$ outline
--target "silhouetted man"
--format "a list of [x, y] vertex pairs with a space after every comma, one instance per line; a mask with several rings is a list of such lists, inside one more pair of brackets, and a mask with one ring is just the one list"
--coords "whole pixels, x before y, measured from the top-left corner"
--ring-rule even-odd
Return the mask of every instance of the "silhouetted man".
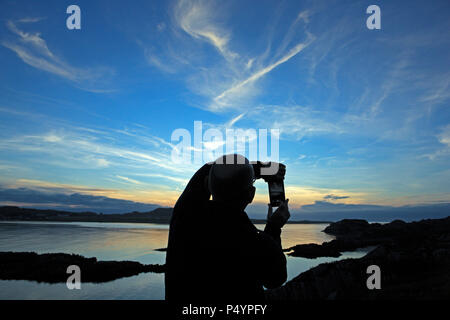
[[[278, 287], [287, 280], [286, 259], [282, 251], [280, 236], [282, 227], [289, 218], [287, 199], [273, 214], [270, 205], [267, 224], [264, 231], [260, 231], [252, 224], [244, 210], [253, 199], [255, 194], [254, 181], [260, 177], [260, 164], [250, 164], [245, 157], [238, 155], [228, 155], [220, 158], [213, 164], [206, 164], [194, 174], [174, 207], [170, 228], [166, 264], [167, 268], [165, 278], [166, 299], [170, 301], [193, 301], [228, 302], [237, 300], [260, 301], [264, 299], [263, 287], [270, 288]], [[284, 166], [277, 172], [284, 177]]]

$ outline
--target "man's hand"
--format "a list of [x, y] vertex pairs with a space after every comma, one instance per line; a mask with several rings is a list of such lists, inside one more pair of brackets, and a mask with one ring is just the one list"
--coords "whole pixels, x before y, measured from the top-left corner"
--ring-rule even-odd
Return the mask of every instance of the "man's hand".
[[282, 228], [288, 220], [290, 217], [290, 215], [288, 207], [288, 203], [289, 199], [284, 200], [274, 213], [271, 204], [268, 204], [268, 209], [267, 222], [271, 224], [275, 227]]

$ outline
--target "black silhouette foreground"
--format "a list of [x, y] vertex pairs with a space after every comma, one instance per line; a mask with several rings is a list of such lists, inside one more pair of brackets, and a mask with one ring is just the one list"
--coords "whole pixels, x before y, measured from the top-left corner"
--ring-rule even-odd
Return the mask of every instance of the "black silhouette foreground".
[[[411, 299], [450, 299], [450, 216], [444, 219], [424, 220], [408, 223], [398, 220], [387, 224], [369, 223], [363, 220], [343, 220], [332, 224], [323, 231], [335, 235], [338, 239], [319, 245], [299, 245], [289, 249], [294, 251], [292, 255], [307, 257], [324, 255], [329, 256], [336, 256], [343, 252], [369, 246], [376, 246], [376, 248], [360, 259], [348, 259], [335, 262], [322, 264], [303, 273], [279, 288], [266, 291], [267, 300], [299, 300], [322, 299], [381, 299], [392, 300]], [[378, 265], [381, 270], [381, 290], [369, 290], [365, 284], [369, 276], [366, 272], [369, 265]]]
[[[174, 207], [170, 228], [166, 259], [165, 289], [167, 301], [231, 302], [229, 301], [260, 301], [264, 299], [264, 287], [274, 288], [283, 284], [287, 278], [286, 259], [282, 251], [280, 236], [282, 227], [289, 217], [286, 200], [269, 218], [264, 231], [257, 230], [248, 217], [244, 210], [248, 204], [252, 202], [255, 193], [254, 180], [260, 178], [257, 164], [253, 165], [244, 157], [237, 155], [229, 155], [218, 159], [214, 164], [206, 164], [195, 173]], [[277, 174], [284, 176], [284, 170], [279, 169]]]
[[82, 282], [87, 282], [98, 283], [112, 281], [120, 278], [133, 276], [145, 272], [163, 273], [165, 269], [165, 265], [145, 265], [138, 262], [130, 261], [97, 261], [96, 257], [90, 258], [86, 258], [80, 255], [60, 253], [53, 253], [39, 254], [32, 252], [0, 252], [0, 280], [28, 280], [49, 283], [53, 283], [66, 282], [70, 274], [67, 274], [67, 268], [71, 265], [76, 265], [80, 267], [81, 272]]

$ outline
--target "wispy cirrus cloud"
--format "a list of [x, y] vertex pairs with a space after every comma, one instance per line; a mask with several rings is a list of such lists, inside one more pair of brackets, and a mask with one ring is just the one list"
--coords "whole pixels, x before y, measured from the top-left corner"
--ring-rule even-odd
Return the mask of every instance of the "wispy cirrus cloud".
[[261, 128], [279, 128], [282, 137], [296, 140], [300, 140], [307, 136], [314, 136], [328, 134], [340, 134], [349, 130], [341, 120], [336, 112], [319, 110], [310, 107], [295, 105], [279, 106], [281, 105], [260, 105], [253, 108], [248, 113], [248, 117], [254, 120]]
[[237, 108], [233, 104], [235, 96], [242, 96], [245, 92], [245, 87], [255, 82], [267, 74], [280, 65], [288, 61], [308, 46], [311, 40], [309, 39], [304, 43], [300, 43], [296, 45], [286, 54], [281, 58], [274, 62], [258, 70], [246, 78], [231, 86], [215, 97], [214, 96], [213, 102], [210, 106], [210, 109], [219, 111], [228, 108]]
[[447, 125], [438, 136], [439, 140], [439, 142], [447, 146], [448, 147], [450, 147], [450, 125]]
[[426, 91], [420, 99], [421, 102], [425, 103], [427, 108], [428, 113], [431, 113], [434, 106], [438, 104], [441, 104], [449, 100], [450, 100], [450, 73], [446, 73], [441, 75], [437, 75], [430, 83], [429, 77], [427, 80], [427, 86], [429, 86]]
[[152, 52], [153, 51], [145, 47], [145, 56], [147, 60], [148, 64], [149, 64], [166, 73], [168, 73], [172, 74], [177, 72], [176, 68], [173, 64], [169, 63], [165, 63], [160, 57]]
[[47, 19], [44, 17], [27, 17], [19, 19], [18, 18], [17, 22], [22, 23], [33, 23], [41, 21]]
[[2, 40], [1, 44], [5, 47], [16, 53], [19, 58], [25, 63], [37, 69], [48, 72], [72, 82], [75, 86], [83, 90], [98, 93], [105, 93], [115, 91], [105, 87], [104, 79], [114, 74], [114, 69], [105, 67], [87, 68], [74, 67], [60, 57], [54, 54], [49, 48], [45, 40], [39, 32], [27, 32], [20, 29], [17, 24], [40, 22], [43, 18], [25, 18], [14, 21], [10, 20], [6, 23], [7, 29], [17, 37], [6, 40]]
[[[189, 163], [174, 163], [171, 155], [174, 145], [169, 141], [149, 133], [150, 129], [145, 126], [137, 124], [131, 124], [120, 129], [101, 127], [94, 127], [78, 126], [55, 119], [46, 119], [45, 127], [49, 127], [52, 129], [35, 129], [36, 133], [28, 134], [17, 133], [4, 136], [0, 142], [0, 150], [5, 154], [14, 154], [22, 159], [19, 166], [29, 168], [28, 159], [35, 159], [30, 162], [52, 167], [65, 169], [69, 176], [72, 169], [80, 172], [97, 170], [99, 179], [98, 183], [120, 183], [138, 187], [143, 190], [137, 192], [148, 194], [149, 189], [158, 188], [158, 197], [162, 196], [161, 186], [154, 183], [168, 182], [175, 190], [186, 183], [186, 176], [196, 171], [196, 165]], [[36, 119], [31, 114], [23, 113], [13, 113], [19, 117], [26, 117], [31, 121], [41, 121], [40, 117]], [[170, 199], [162, 199], [165, 204]], [[0, 168], [4, 173], [7, 168]], [[89, 174], [85, 179], [90, 180]], [[76, 180], [80, 179], [79, 173]]]
[[220, 9], [219, 3], [214, 1], [181, 0], [175, 5], [174, 12], [174, 16], [176, 21], [180, 28], [194, 38], [206, 41], [212, 45], [227, 59], [232, 59], [238, 57], [238, 54], [230, 50], [228, 46], [231, 35], [229, 31], [219, 25], [217, 21], [219, 17], [219, 13], [223, 14]]
[[[261, 89], [260, 80], [299, 54], [314, 41], [314, 36], [305, 29], [311, 14], [308, 10], [300, 11], [293, 19], [287, 31], [279, 30], [277, 35], [272, 29], [269, 33], [269, 38], [262, 36], [267, 44], [261, 52], [255, 54], [254, 48], [248, 43], [244, 44], [235, 39], [231, 23], [227, 14], [230, 4], [214, 1], [190, 0], [178, 0], [172, 8], [173, 26], [164, 30], [166, 43], [158, 52], [150, 45], [144, 48], [149, 64], [166, 73], [189, 73], [185, 78], [189, 89], [201, 98], [201, 102], [193, 105], [217, 113], [228, 111], [243, 111], [245, 106], [253, 103], [253, 99], [257, 97]], [[212, 46], [222, 59], [208, 57], [208, 61], [198, 61], [198, 57], [193, 52], [203, 54], [201, 46], [202, 42]], [[276, 42], [272, 37], [279, 37]], [[275, 41], [278, 45], [274, 46]]]
[[446, 125], [448, 126], [443, 127], [440, 132], [436, 137], [440, 144], [440, 145], [435, 151], [431, 153], [427, 153], [421, 156], [421, 158], [427, 158], [430, 160], [435, 160], [450, 155], [450, 125]]
[[183, 168], [172, 164], [170, 160], [170, 154], [163, 153], [159, 151], [146, 151], [138, 149], [131, 149], [124, 146], [113, 145], [97, 134], [93, 135], [74, 131], [62, 130], [38, 134], [17, 136], [0, 141], [0, 149], [7, 150], [12, 150], [27, 153], [34, 153], [50, 154], [56, 159], [67, 160], [65, 166], [75, 165], [76, 166], [92, 166], [94, 167], [115, 164], [125, 164], [139, 166], [143, 166], [147, 165], [161, 168], [175, 172], [183, 172]]
[[115, 177], [129, 183], [141, 185], [139, 184], [141, 184], [143, 183], [139, 181], [134, 179], [129, 178], [124, 176], [116, 175]]
[[182, 185], [186, 185], [188, 183], [189, 179], [187, 178], [181, 178], [172, 176], [165, 174], [157, 174], [139, 173], [134, 174], [137, 176], [155, 178], [162, 178], [166, 180], [172, 181], [178, 183]]

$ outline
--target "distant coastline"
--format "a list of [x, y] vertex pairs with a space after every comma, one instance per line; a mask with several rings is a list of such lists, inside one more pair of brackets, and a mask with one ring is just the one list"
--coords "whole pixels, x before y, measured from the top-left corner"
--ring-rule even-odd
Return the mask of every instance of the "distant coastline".
[[[0, 221], [28, 221], [67, 222], [107, 222], [118, 223], [122, 222], [127, 223], [143, 223], [166, 224], [170, 223], [173, 208], [158, 208], [152, 211], [146, 212], [134, 212], [119, 214], [106, 214], [91, 212], [75, 212], [56, 210], [40, 209], [24, 208], [13, 206], [2, 206], [0, 209]], [[298, 221], [288, 221], [289, 224], [330, 224], [332, 221], [321, 221], [302, 220]], [[266, 219], [250, 219], [255, 224], [266, 224]]]

